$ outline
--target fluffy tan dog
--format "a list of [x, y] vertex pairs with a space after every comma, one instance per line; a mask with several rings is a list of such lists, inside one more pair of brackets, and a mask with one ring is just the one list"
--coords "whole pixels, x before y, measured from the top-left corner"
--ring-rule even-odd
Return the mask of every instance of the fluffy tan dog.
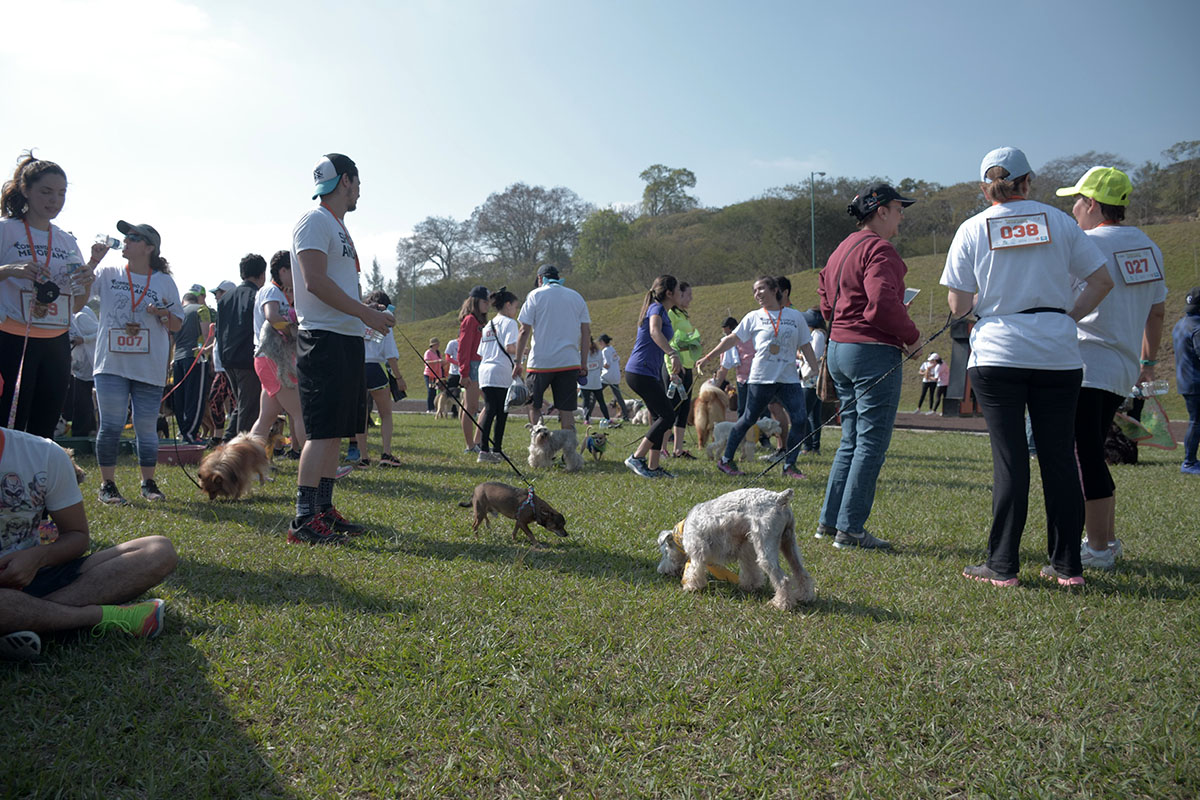
[[238, 435], [230, 442], [220, 446], [204, 458], [198, 471], [198, 482], [212, 501], [219, 496], [236, 500], [249, 492], [252, 478], [258, 476], [260, 486], [269, 478], [270, 464], [266, 443], [263, 439], [244, 433]]
[[706, 380], [701, 386], [698, 396], [692, 405], [700, 448], [705, 448], [708, 441], [713, 435], [713, 428], [717, 423], [727, 421], [728, 397], [721, 389]]

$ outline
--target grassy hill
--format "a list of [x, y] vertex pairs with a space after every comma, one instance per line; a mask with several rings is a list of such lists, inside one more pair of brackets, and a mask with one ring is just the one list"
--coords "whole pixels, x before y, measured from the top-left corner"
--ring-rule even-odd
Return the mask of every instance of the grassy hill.
[[[1160, 356], [1159, 375], [1170, 379], [1174, 388], [1174, 361], [1169, 330], [1183, 314], [1183, 296], [1190, 287], [1199, 285], [1200, 221], [1166, 225], [1147, 226], [1145, 230], [1163, 251], [1170, 294], [1167, 303], [1167, 316]], [[704, 346], [709, 347], [720, 338], [720, 322], [727, 316], [738, 318], [754, 307], [750, 281], [694, 287], [690, 317], [704, 336]], [[945, 289], [938, 284], [945, 259], [944, 254], [913, 257], [908, 260], [907, 286], [922, 289], [912, 308], [913, 317], [923, 334], [928, 335], [942, 326], [948, 312]], [[631, 286], [631, 294], [589, 302], [593, 334], [609, 333], [623, 359], [629, 353], [645, 289]], [[438, 336], [443, 344], [456, 336], [458, 327], [455, 313], [397, 326], [401, 368], [409, 382], [411, 396], [419, 396], [422, 391], [420, 356], [405, 343], [404, 335], [423, 353], [430, 336]], [[792, 301], [800, 309], [817, 303], [817, 272], [806, 271], [789, 275], [793, 283]], [[920, 390], [916, 362], [909, 368], [901, 408], [914, 406]], [[1166, 405], [1171, 416], [1186, 415], [1181, 398], [1172, 394]], [[933, 349], [949, 350], [948, 339], [944, 335], [933, 343]], [[688, 280], [687, 274], [677, 274], [681, 280]]]

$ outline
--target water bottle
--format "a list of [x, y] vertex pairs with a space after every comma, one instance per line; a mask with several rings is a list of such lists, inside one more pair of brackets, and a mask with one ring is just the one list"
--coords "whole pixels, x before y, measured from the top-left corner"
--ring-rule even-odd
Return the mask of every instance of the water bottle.
[[675, 400], [679, 396], [683, 389], [683, 385], [681, 380], [677, 378], [672, 378], [672, 379], [667, 390], [667, 397], [671, 400]]
[[122, 242], [114, 237], [109, 236], [106, 234], [98, 234], [95, 241], [106, 246], [111, 250], [118, 251], [122, 250]]
[[[378, 331], [372, 328], [367, 328], [366, 338], [376, 343], [383, 342], [386, 334]], [[388, 305], [386, 310], [390, 313], [394, 313], [395, 309], [395, 305]]]
[[1144, 382], [1134, 387], [1134, 396], [1147, 397], [1164, 395], [1169, 392], [1169, 383], [1167, 379], [1156, 379], [1158, 380]]

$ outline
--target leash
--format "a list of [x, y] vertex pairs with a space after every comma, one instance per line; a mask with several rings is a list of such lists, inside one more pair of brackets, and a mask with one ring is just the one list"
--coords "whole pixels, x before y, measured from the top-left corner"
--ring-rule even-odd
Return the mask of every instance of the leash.
[[8, 429], [15, 429], [15, 422], [17, 414], [19, 398], [23, 379], [23, 369], [27, 350], [27, 346], [32, 323], [32, 313], [30, 313], [27, 323], [23, 341], [22, 349], [16, 381], [12, 397], [10, 412], [7, 424]]
[[[891, 374], [917, 355], [929, 344], [947, 330], [956, 322], [960, 321], [970, 315], [975, 310], [974, 309], [960, 317], [955, 318], [952, 314], [948, 314], [946, 323], [936, 332], [923, 341], [920, 346], [905, 356], [895, 365], [881, 375], [862, 391], [857, 393], [856, 397], [867, 394]], [[771, 462], [763, 471], [751, 477], [755, 480], [764, 476], [778, 464], [784, 463], [789, 455], [818, 433], [815, 429], [794, 446], [786, 451], [782, 457]], [[824, 427], [836, 418], [841, 413], [840, 409], [823, 422], [820, 427]], [[827, 346], [832, 343], [831, 339]]]
[[[450, 391], [447, 383], [440, 377], [434, 376], [435, 381], [460, 410], [460, 413], [465, 414], [479, 432], [484, 433], [482, 427], [478, 421]], [[527, 478], [503, 451], [499, 451], [502, 458], [517, 475], [529, 487], [531, 494], [533, 489], [533, 482]], [[421, 362], [425, 364], [423, 355], [400, 328], [394, 328], [418, 357]]]

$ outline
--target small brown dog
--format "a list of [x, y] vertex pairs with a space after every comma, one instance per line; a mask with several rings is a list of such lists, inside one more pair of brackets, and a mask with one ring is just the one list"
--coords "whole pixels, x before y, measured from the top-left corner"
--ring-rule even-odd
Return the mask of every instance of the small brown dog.
[[264, 440], [246, 433], [237, 435], [231, 442], [220, 446], [205, 456], [199, 468], [197, 477], [202, 489], [208, 493], [210, 501], [219, 496], [237, 500], [251, 489], [251, 478], [257, 476], [261, 486], [270, 476], [270, 461]]
[[700, 449], [704, 449], [712, 437], [715, 424], [727, 420], [728, 396], [719, 388], [709, 381], [704, 381], [701, 385], [696, 401], [691, 404], [695, 418], [694, 426], [697, 431]]
[[454, 406], [453, 401], [448, 392], [443, 389], [439, 389], [435, 398], [435, 410], [436, 408], [435, 418], [440, 419], [451, 418]]
[[476, 486], [470, 501], [458, 503], [459, 507], [472, 508], [474, 512], [472, 530], [477, 533], [480, 524], [486, 521], [490, 529], [490, 516], [500, 514], [515, 521], [512, 537], [517, 542], [517, 532], [522, 530], [532, 544], [541, 544], [530, 529], [529, 524], [534, 522], [561, 537], [566, 537], [565, 518], [544, 500], [536, 496], [531, 489], [525, 490], [498, 482], [485, 482]]

